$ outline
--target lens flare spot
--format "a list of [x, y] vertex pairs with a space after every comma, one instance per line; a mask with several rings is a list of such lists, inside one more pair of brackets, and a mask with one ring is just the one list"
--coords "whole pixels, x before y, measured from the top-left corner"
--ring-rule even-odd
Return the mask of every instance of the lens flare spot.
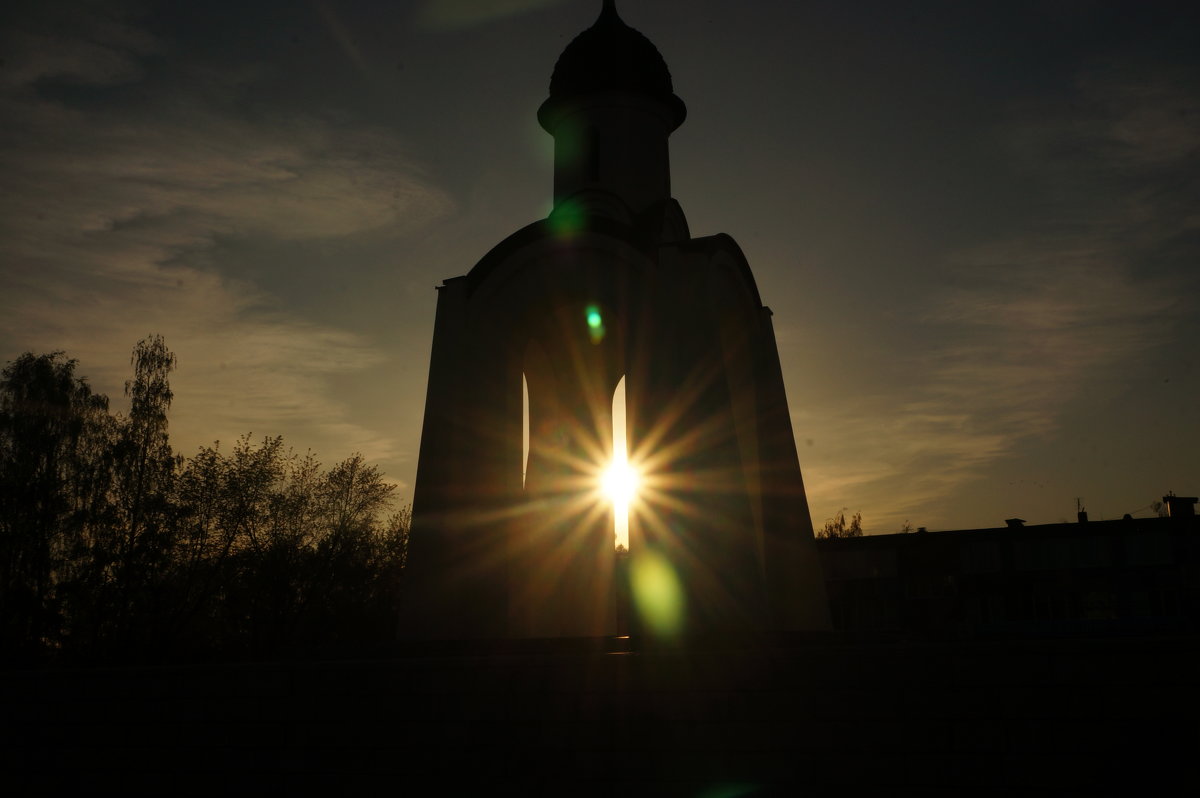
[[598, 307], [594, 305], [590, 305], [585, 308], [585, 318], [588, 329], [588, 334], [593, 344], [598, 344], [602, 341], [606, 333], [602, 315]]
[[668, 637], [678, 635], [682, 629], [685, 607], [684, 595], [678, 578], [669, 561], [652, 551], [634, 553], [631, 564], [631, 589], [634, 605], [638, 614], [646, 625], [647, 630], [659, 636]]
[[581, 205], [570, 200], [565, 200], [555, 205], [548, 218], [549, 226], [554, 235], [560, 239], [569, 239], [576, 233], [584, 229], [586, 225], [586, 213]]

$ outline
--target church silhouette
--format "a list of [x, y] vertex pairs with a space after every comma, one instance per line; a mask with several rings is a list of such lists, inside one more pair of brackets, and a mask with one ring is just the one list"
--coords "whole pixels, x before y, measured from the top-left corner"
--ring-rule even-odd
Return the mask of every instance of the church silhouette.
[[[555, 210], [497, 245], [467, 275], [446, 281], [439, 294], [400, 641], [372, 650], [226, 662], [148, 663], [100, 668], [0, 669], [6, 785], [10, 794], [212, 795], [226, 792], [366, 794], [397, 790], [475, 795], [724, 796], [884, 793], [957, 795], [1158, 793], [1195, 781], [1198, 565], [1196, 497], [1163, 497], [1172, 517], [1070, 524], [825, 540], [820, 547], [839, 631], [828, 632], [828, 611], [771, 328], [744, 256], [729, 236], [693, 237], [670, 190], [667, 139], [686, 115], [660, 53], [606, 2], [600, 17], [560, 57], [538, 119], [555, 139]], [[600, 474], [615, 454], [612, 398], [625, 378], [628, 456], [644, 483], [629, 520], [636, 637], [680, 643], [621, 648], [610, 637], [617, 628], [613, 506], [599, 491]], [[1081, 588], [1102, 598], [1071, 619], [1052, 609]], [[1088, 614], [1126, 612], [1134, 624], [1095, 626]], [[996, 598], [1034, 612], [989, 616]], [[1161, 607], [1150, 617], [1139, 609], [1153, 589]]]
[[[559, 57], [537, 119], [555, 141], [553, 211], [497, 244], [470, 272], [440, 285], [414, 502], [403, 635], [428, 638], [593, 637], [617, 633], [612, 506], [595, 488], [612, 455], [613, 394], [624, 379], [627, 448], [643, 486], [628, 515], [635, 633], [685, 636], [827, 629], [828, 614], [769, 311], [762, 303], [746, 257], [728, 234], [694, 237], [671, 190], [668, 138], [687, 116], [663, 57], [648, 39], [622, 21], [612, 2], [605, 2], [598, 20], [573, 40]], [[669, 629], [653, 606], [665, 590], [674, 597]]]

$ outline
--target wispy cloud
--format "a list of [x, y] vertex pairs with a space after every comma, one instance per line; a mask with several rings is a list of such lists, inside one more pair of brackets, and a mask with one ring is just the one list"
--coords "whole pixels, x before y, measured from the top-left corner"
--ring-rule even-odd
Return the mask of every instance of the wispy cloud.
[[797, 428], [824, 428], [824, 446], [810, 451], [805, 470], [816, 521], [841, 506], [862, 509], [870, 532], [896, 531], [908, 517], [933, 526], [982, 522], [986, 519], [946, 518], [940, 511], [952, 496], [1030, 438], [1054, 434], [1068, 402], [1102, 385], [1171, 338], [1171, 330], [1197, 287], [1195, 234], [1200, 224], [1194, 201], [1200, 145], [1200, 109], [1183, 76], [1169, 75], [1134, 83], [1089, 75], [1082, 79], [1070, 110], [1025, 109], [1003, 138], [1011, 168], [1025, 173], [1039, 189], [1028, 199], [1041, 218], [1022, 234], [948, 255], [922, 315], [913, 320], [932, 344], [905, 360], [906, 384], [797, 417]]
[[179, 356], [172, 438], [185, 450], [217, 438], [284, 433], [338, 457], [359, 449], [371, 460], [394, 455], [395, 441], [354, 423], [336, 389], [337, 376], [380, 363], [382, 355], [362, 336], [295, 316], [259, 285], [206, 266], [216, 243], [253, 239], [270, 249], [270, 242], [314, 242], [386, 229], [398, 235], [420, 229], [450, 211], [452, 201], [423, 175], [394, 134], [318, 117], [235, 114], [206, 99], [208, 87], [176, 86], [169, 96], [148, 89], [141, 101], [106, 104], [99, 94], [76, 104], [54, 99], [44, 86], [110, 86], [142, 79], [141, 57], [169, 50], [169, 45], [119, 20], [93, 18], [89, 28], [64, 34], [31, 29], [10, 31], [11, 48], [0, 99], [0, 293], [0, 345], [10, 358], [22, 351], [63, 349], [78, 359], [99, 389], [119, 394], [133, 343], [149, 333], [162, 333]]
[[423, 0], [417, 12], [418, 21], [433, 29], [450, 29], [468, 27], [493, 22], [504, 17], [520, 15], [539, 8], [560, 4], [564, 0]]
[[0, 36], [5, 52], [4, 70], [0, 70], [0, 83], [6, 90], [25, 89], [44, 79], [57, 79], [88, 86], [107, 86], [135, 81], [144, 75], [143, 58], [164, 51], [164, 43], [147, 31], [130, 22], [118, 3], [98, 4], [65, 3], [46, 0], [35, 9], [15, 9], [18, 20], [9, 20]]

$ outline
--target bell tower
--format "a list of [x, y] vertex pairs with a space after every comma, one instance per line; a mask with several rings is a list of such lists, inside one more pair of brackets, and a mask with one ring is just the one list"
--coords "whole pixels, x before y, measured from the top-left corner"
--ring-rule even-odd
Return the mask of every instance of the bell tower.
[[538, 110], [539, 123], [555, 139], [554, 195], [555, 205], [588, 192], [605, 191], [621, 200], [635, 216], [670, 198], [669, 135], [686, 119], [686, 107], [674, 93], [667, 65], [650, 40], [620, 20], [612, 0], [607, 0], [597, 21], [572, 41], [559, 58], [551, 78], [550, 95]]
[[[612, 392], [626, 380], [626, 439], [643, 487], [628, 511], [635, 634], [668, 637], [828, 628], [828, 613], [771, 323], [741, 249], [725, 234], [693, 239], [679, 204], [671, 197], [668, 137], [687, 117], [665, 62], [653, 43], [620, 20], [612, 0], [606, 0], [598, 20], [569, 44], [555, 65], [548, 98], [537, 112], [540, 124], [555, 139], [554, 206], [550, 216], [519, 230], [492, 249], [469, 273], [440, 285], [415, 494], [402, 634], [424, 638], [591, 637], [617, 633], [612, 503], [599, 491], [601, 475], [612, 458]], [[528, 435], [528, 459], [523, 458], [523, 429]]]

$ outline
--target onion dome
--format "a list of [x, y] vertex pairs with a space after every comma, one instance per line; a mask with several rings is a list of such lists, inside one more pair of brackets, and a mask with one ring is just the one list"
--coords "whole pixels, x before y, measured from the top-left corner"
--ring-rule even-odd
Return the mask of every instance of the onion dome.
[[570, 101], [587, 95], [615, 91], [637, 94], [659, 101], [668, 107], [672, 118], [671, 130], [681, 124], [686, 116], [686, 106], [673, 92], [672, 80], [665, 60], [654, 45], [641, 33], [625, 24], [618, 15], [613, 0], [605, 0], [600, 16], [592, 26], [578, 35], [560, 55], [551, 77], [549, 98], [538, 111], [539, 123], [549, 131], [551, 121], [561, 107]]

